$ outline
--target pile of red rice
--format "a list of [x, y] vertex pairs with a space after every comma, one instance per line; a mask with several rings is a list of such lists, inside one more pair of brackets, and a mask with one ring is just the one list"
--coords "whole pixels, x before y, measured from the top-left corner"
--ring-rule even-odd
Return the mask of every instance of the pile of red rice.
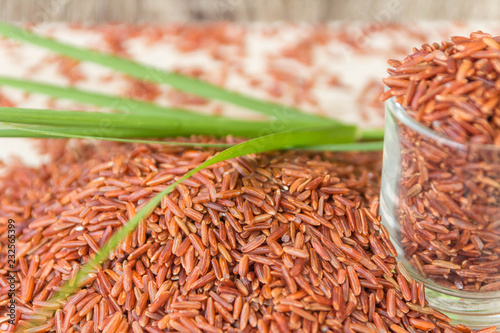
[[[6, 250], [7, 220], [13, 217], [18, 228], [16, 278], [18, 283], [16, 324], [20, 329], [36, 321], [38, 326], [25, 332], [161, 332], [166, 331], [193, 332], [269, 332], [339, 332], [471, 332], [467, 327], [452, 327], [447, 317], [428, 307], [423, 286], [417, 284], [394, 258], [395, 251], [377, 213], [381, 154], [377, 153], [363, 154], [341, 154], [288, 151], [253, 155], [222, 162], [200, 172], [177, 187], [150, 216], [141, 222], [137, 230], [125, 240], [95, 272], [88, 275], [78, 292], [63, 302], [49, 302], [51, 296], [93, 256], [112, 234], [140, 209], [152, 197], [189, 170], [214, 154], [213, 150], [193, 148], [102, 143], [95, 145], [76, 141], [48, 140], [46, 149], [51, 153], [51, 161], [37, 169], [21, 165], [11, 166], [1, 180], [0, 240], [2, 244], [0, 258], [0, 306], [8, 303], [6, 276], [8, 272]], [[0, 328], [10, 332], [13, 328], [4, 318]]]

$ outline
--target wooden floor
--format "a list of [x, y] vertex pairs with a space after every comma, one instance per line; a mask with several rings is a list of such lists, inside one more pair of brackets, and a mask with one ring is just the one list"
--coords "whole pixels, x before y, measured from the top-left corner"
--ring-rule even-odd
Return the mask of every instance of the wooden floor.
[[147, 23], [205, 21], [212, 20], [251, 21], [274, 21], [279, 20], [317, 22], [333, 20], [366, 20], [404, 22], [414, 20], [500, 20], [500, 1], [496, 0], [301, 0], [0, 0], [0, 19], [5, 20], [37, 23], [55, 21], [94, 23], [113, 21]]

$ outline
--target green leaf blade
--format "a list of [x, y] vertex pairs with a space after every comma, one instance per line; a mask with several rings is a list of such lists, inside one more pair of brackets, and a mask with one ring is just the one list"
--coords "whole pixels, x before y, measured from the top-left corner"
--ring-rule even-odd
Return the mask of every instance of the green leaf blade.
[[[176, 108], [164, 107], [151, 103], [134, 99], [115, 96], [92, 92], [71, 87], [63, 87], [30, 80], [17, 79], [9, 77], [4, 77], [0, 76], [0, 86], [8, 86], [14, 88], [21, 89], [28, 92], [42, 94], [57, 98], [66, 99], [119, 111], [127, 113], [151, 114], [163, 114], [186, 118], [215, 118], [217, 116], [203, 114]], [[225, 117], [218, 117], [222, 119]]]
[[165, 145], [187, 146], [202, 147], [211, 147], [224, 148], [234, 146], [230, 144], [216, 143], [188, 142], [176, 141], [163, 141], [153, 140], [131, 139], [116, 137], [105, 137], [90, 135], [92, 129], [83, 129], [85, 130], [82, 134], [78, 134], [81, 129], [76, 127], [76, 131], [71, 132], [72, 128], [43, 127], [44, 126], [18, 126], [10, 124], [12, 125], [5, 125], [6, 129], [0, 128], [0, 137], [19, 137], [17, 138], [25, 137], [34, 138], [32, 137], [41, 138], [61, 138], [68, 139], [66, 138], [86, 139], [112, 141], [116, 142], [131, 143], [156, 144]]
[[311, 126], [311, 123], [295, 122], [284, 120], [256, 121], [215, 117], [210, 119], [198, 118], [189, 119], [163, 114], [150, 114], [146, 115], [136, 114], [93, 112], [66, 111], [62, 110], [49, 110], [0, 107], [0, 122], [19, 124], [54, 126], [65, 127], [82, 127], [99, 129], [103, 133], [103, 137], [109, 136], [104, 132], [121, 129], [130, 132], [134, 130], [142, 131], [149, 130], [159, 133], [163, 133], [162, 137], [167, 137], [197, 134], [220, 136], [231, 135], [246, 137], [255, 137], [278, 132], [288, 129], [300, 128], [304, 126]]

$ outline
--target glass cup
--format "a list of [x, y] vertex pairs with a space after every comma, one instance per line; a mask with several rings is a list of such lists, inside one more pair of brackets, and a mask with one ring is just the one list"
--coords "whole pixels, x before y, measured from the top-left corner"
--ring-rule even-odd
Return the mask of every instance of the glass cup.
[[454, 321], [477, 328], [500, 324], [500, 147], [492, 145], [466, 144], [454, 141], [419, 123], [407, 113], [401, 105], [391, 98], [386, 103], [385, 133], [380, 212], [383, 223], [388, 230], [399, 253], [399, 258], [413, 277], [426, 284], [426, 292], [430, 306], [445, 313]]

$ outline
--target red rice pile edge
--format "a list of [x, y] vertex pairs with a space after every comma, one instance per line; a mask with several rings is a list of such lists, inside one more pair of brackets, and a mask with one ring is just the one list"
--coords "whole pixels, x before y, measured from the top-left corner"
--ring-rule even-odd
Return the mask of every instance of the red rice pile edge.
[[399, 131], [402, 167], [399, 221], [401, 228], [401, 242], [405, 255], [421, 274], [448, 288], [470, 291], [490, 292], [500, 290], [500, 170], [498, 166], [500, 159], [500, 38], [481, 32], [471, 33], [470, 37], [452, 37], [450, 42], [425, 44], [402, 61], [390, 60], [389, 77], [383, 81], [390, 88], [381, 98], [385, 100], [393, 96], [407, 110], [408, 114], [426, 126], [460, 143], [468, 143], [498, 145], [498, 150], [471, 147], [464, 149], [444, 145], [401, 125]]
[[[0, 233], [1, 240], [0, 283], [2, 290], [6, 288], [6, 226], [8, 218], [14, 218], [18, 226], [17, 257], [17, 327], [22, 330], [32, 319], [40, 322], [39, 326], [24, 332], [166, 332], [382, 332], [472, 332], [467, 327], [450, 325], [447, 317], [427, 306], [423, 284], [417, 284], [395, 259], [396, 252], [377, 214], [381, 154], [355, 154], [311, 153], [291, 151], [252, 155], [219, 163], [200, 172], [176, 188], [111, 255], [94, 273], [89, 274], [78, 292], [63, 302], [47, 302], [51, 297], [99, 248], [106, 240], [153, 196], [187, 171], [213, 155], [215, 151], [192, 148], [102, 143], [95, 146], [75, 141], [65, 149], [63, 141], [51, 140], [53, 161], [36, 169], [18, 165], [9, 169], [2, 179]], [[14, 329], [2, 318], [1, 329], [8, 331]], [[0, 305], [5, 305], [8, 300], [3, 291], [0, 297]], [[493, 327], [480, 332], [494, 332]]]

